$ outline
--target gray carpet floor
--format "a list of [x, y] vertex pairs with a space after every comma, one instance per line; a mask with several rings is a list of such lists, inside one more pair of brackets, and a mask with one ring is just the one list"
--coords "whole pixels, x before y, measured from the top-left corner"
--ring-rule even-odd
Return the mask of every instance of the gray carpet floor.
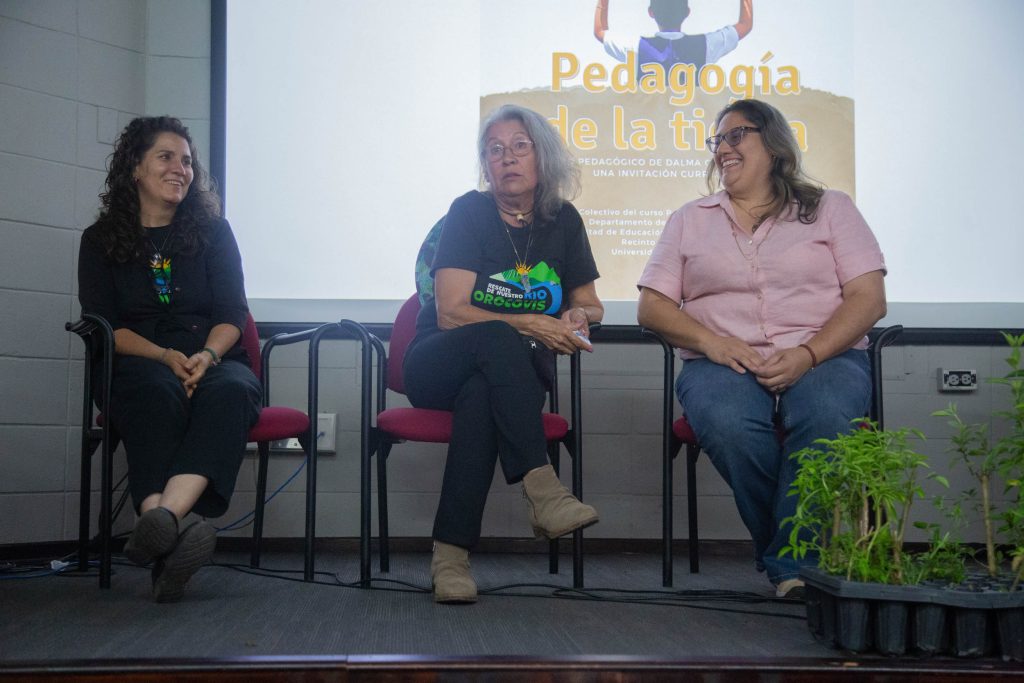
[[[814, 642], [804, 621], [802, 605], [771, 600], [772, 588], [746, 557], [708, 554], [702, 558], [702, 573], [689, 575], [684, 558], [679, 558], [674, 589], [662, 589], [660, 556], [644, 554], [595, 554], [586, 556], [586, 593], [573, 592], [571, 588], [571, 558], [563, 555], [561, 575], [548, 575], [546, 555], [477, 553], [471, 560], [482, 594], [476, 606], [434, 605], [429, 594], [429, 555], [416, 553], [394, 554], [389, 575], [376, 574], [372, 591], [343, 585], [358, 579], [358, 560], [353, 554], [319, 554], [317, 584], [298, 582], [302, 564], [300, 554], [266, 554], [263, 567], [296, 571], [258, 575], [227, 566], [247, 561], [240, 553], [218, 553], [214, 565], [205, 567], [192, 579], [183, 602], [157, 605], [150, 598], [149, 570], [118, 563], [110, 590], [99, 590], [96, 578], [59, 575], [0, 581], [0, 661], [148, 658], [194, 658], [290, 655], [523, 655], [542, 656], [613, 655], [688, 658], [826, 657], [835, 654]], [[695, 591], [741, 591], [765, 598], [755, 602], [734, 601]]]

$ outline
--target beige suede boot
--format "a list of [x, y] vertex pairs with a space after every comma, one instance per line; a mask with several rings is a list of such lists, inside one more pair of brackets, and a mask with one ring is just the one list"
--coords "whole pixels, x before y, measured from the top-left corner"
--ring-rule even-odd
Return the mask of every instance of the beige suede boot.
[[594, 507], [582, 503], [563, 486], [554, 471], [553, 467], [549, 464], [531, 471], [523, 479], [524, 497], [528, 500], [529, 518], [537, 537], [545, 536], [551, 540], [569, 533], [577, 529], [591, 525], [599, 521], [598, 514]]
[[438, 603], [475, 603], [477, 599], [477, 586], [470, 572], [469, 551], [463, 548], [434, 540], [431, 568], [434, 601]]

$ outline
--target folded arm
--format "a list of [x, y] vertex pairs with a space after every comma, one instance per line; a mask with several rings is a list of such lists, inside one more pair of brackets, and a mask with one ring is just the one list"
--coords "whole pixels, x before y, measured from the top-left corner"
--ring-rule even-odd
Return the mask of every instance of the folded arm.
[[[578, 349], [589, 350], [587, 345], [574, 334], [575, 327], [564, 320], [541, 314], [501, 314], [484, 310], [473, 305], [471, 301], [472, 290], [477, 276], [475, 272], [454, 268], [439, 268], [435, 274], [435, 291], [438, 327], [443, 330], [452, 329], [465, 325], [493, 320], [500, 320], [506, 322], [522, 334], [533, 336], [550, 348], [561, 353], [572, 353]], [[573, 290], [568, 294], [571, 307], [583, 307], [590, 314], [591, 310], [599, 316], [604, 314], [598, 301], [599, 312], [586, 295], [574, 302], [573, 296], [581, 287]]]

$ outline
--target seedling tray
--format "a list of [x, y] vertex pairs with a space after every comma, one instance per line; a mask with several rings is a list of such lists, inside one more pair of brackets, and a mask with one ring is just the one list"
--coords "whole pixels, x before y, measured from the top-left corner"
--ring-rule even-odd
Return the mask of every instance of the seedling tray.
[[830, 647], [858, 653], [873, 650], [886, 655], [896, 656], [912, 653], [923, 656], [949, 654], [959, 657], [999, 656], [1008, 661], [1024, 661], [1024, 590], [1008, 591], [1009, 581], [994, 580], [985, 575], [972, 575], [962, 584], [951, 586], [932, 583], [913, 586], [900, 586], [858, 582], [827, 574], [816, 568], [802, 568], [800, 575], [806, 585], [806, 604], [808, 624], [814, 638]]

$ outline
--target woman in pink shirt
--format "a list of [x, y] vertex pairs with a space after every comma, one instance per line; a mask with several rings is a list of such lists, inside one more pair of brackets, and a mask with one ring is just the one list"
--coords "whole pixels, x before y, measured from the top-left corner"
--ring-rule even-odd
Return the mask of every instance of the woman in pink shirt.
[[639, 322], [677, 346], [685, 362], [676, 383], [677, 396], [706, 453], [732, 489], [742, 519], [753, 537], [757, 568], [766, 570], [780, 597], [800, 597], [799, 563], [777, 554], [789, 539], [779, 524], [795, 510], [796, 498], [786, 495], [796, 472], [789, 455], [825, 437], [849, 430], [851, 421], [868, 413], [871, 389], [866, 333], [885, 315], [884, 260], [874, 235], [847, 195], [812, 184], [801, 170], [799, 149], [786, 118], [772, 106], [756, 100], [740, 100], [724, 108], [716, 117], [716, 134], [706, 141], [715, 158], [706, 176], [710, 192], [719, 180], [723, 190], [686, 204], [672, 214], [640, 279]]

